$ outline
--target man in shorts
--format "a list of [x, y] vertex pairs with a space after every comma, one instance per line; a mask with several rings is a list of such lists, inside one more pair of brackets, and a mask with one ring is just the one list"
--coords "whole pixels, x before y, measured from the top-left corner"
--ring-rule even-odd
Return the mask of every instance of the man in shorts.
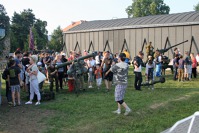
[[128, 82], [127, 83], [128, 73], [129, 66], [125, 61], [126, 55], [123, 53], [122, 52], [119, 56], [119, 63], [116, 64], [111, 67], [106, 73], [107, 76], [109, 72], [114, 72], [112, 73], [116, 74], [116, 84], [117, 84], [115, 88], [115, 101], [116, 101], [118, 105], [118, 109], [116, 111], [112, 111], [114, 112], [112, 113], [121, 114], [121, 107], [122, 105], [125, 109], [125, 111], [124, 115], [128, 115], [131, 111], [131, 110], [124, 101], [124, 97], [126, 90]]
[[21, 105], [20, 98], [20, 80], [21, 82], [20, 77], [20, 72], [21, 72], [19, 68], [20, 67], [14, 66], [16, 65], [16, 61], [14, 60], [10, 60], [10, 64], [11, 66], [8, 70], [8, 85], [11, 90], [12, 94], [12, 99], [14, 108], [16, 106], [15, 97], [15, 93], [16, 93], [18, 104], [19, 105]]

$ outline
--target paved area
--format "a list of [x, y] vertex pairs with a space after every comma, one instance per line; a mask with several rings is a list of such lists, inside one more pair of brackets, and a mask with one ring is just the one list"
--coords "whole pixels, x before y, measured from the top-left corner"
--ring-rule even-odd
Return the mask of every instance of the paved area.
[[[171, 131], [170, 131], [172, 127], [160, 133], [187, 133], [192, 119], [192, 117], [191, 117], [188, 119], [187, 118], [183, 119], [186, 121], [183, 121], [182, 119], [182, 122], [179, 122], [175, 128]], [[196, 116], [195, 117], [195, 121], [194, 119], [193, 125], [191, 129], [190, 133], [199, 133], [199, 115], [198, 115]], [[187, 120], [186, 120], [184, 119], [187, 119]]]

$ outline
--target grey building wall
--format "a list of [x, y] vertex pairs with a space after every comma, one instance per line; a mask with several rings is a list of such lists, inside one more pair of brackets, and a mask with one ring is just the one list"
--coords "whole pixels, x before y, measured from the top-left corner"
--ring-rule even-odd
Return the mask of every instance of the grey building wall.
[[[81, 32], [81, 33], [77, 32], [71, 33], [64, 33], [64, 41], [66, 45], [67, 52], [71, 51], [69, 50], [74, 50], [74, 48], [77, 42], [80, 46], [81, 51], [83, 52], [83, 50], [88, 50], [89, 45], [92, 40], [94, 47], [95, 52], [96, 51], [103, 51], [105, 45], [107, 40], [108, 40], [112, 53], [116, 53], [120, 52], [125, 38], [130, 51], [131, 57], [133, 57], [142, 49], [142, 45], [144, 41], [145, 38], [147, 42], [151, 41], [155, 49], [162, 49], [164, 48], [167, 37], [169, 38], [169, 41], [171, 45], [172, 46], [185, 40], [189, 41], [179, 46], [180, 51], [184, 56], [184, 51], [189, 50], [192, 36], [193, 36], [198, 47], [199, 47], [199, 25], [190, 25], [186, 26], [181, 26], [161, 27], [138, 28], [130, 29], [125, 29], [98, 31]], [[171, 58], [172, 54], [171, 50], [164, 54]], [[192, 51], [192, 52], [197, 53], [197, 51], [194, 45], [193, 44]], [[106, 50], [109, 50], [107, 46]], [[145, 48], [143, 51], [145, 52]], [[168, 44], [167, 47], [169, 46]]]

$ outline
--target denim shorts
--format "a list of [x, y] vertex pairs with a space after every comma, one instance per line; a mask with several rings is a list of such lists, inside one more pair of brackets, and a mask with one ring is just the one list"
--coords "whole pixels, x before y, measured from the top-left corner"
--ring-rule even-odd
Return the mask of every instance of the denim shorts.
[[11, 88], [11, 92], [20, 92], [20, 85], [12, 85]]

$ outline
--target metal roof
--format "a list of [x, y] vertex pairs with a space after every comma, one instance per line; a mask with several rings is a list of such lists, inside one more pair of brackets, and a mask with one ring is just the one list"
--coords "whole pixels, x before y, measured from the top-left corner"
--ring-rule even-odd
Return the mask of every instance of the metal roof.
[[95, 31], [109, 30], [120, 29], [126, 29], [137, 28], [152, 27], [169, 26], [188, 25], [199, 24], [199, 12], [193, 11], [191, 12], [180, 13], [161, 15], [156, 15], [143, 17], [129, 18], [116, 19], [108, 20], [102, 20], [86, 21], [77, 26], [72, 28], [69, 31], [63, 32], [66, 33], [82, 32]]

